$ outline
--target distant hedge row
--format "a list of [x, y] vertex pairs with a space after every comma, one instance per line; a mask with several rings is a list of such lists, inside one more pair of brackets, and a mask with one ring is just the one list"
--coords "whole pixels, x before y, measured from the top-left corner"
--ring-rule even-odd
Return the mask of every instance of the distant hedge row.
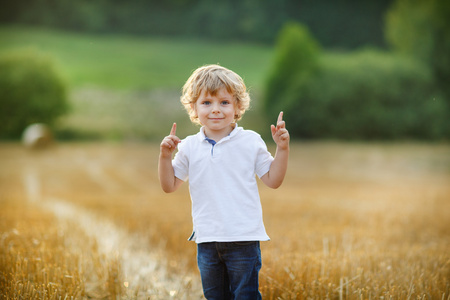
[[0, 138], [19, 138], [26, 127], [33, 123], [44, 123], [51, 125], [56, 121], [58, 117], [68, 111], [67, 88], [65, 82], [55, 68], [53, 62], [47, 57], [35, 51], [29, 50], [24, 50], [0, 54], [0, 118], [1, 122], [0, 131]]
[[384, 139], [442, 139], [450, 136], [449, 120], [450, 116], [448, 104], [435, 85], [430, 70], [418, 61], [384, 52], [372, 50], [363, 50], [349, 54], [324, 55], [319, 46], [306, 29], [298, 24], [290, 24], [285, 27], [280, 36], [276, 52], [276, 59], [267, 83], [265, 105], [266, 111], [272, 115], [281, 110], [285, 111], [285, 119], [293, 136], [303, 138]]
[[244, 0], [190, 0], [130, 0], [126, 1], [92, 0], [24, 0], [20, 1], [3, 1], [0, 13], [0, 23], [36, 25], [81, 31], [94, 32], [197, 37], [221, 40], [255, 41], [272, 44], [278, 32], [287, 20], [297, 20], [307, 24], [325, 46], [352, 48], [361, 45], [369, 45], [384, 46], [382, 27], [384, 14], [393, 0], [362, 1], [310, 0]]

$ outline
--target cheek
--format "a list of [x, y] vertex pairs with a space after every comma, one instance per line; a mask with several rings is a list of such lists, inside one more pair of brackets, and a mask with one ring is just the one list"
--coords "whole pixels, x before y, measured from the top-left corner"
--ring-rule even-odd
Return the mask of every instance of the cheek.
[[196, 110], [196, 114], [199, 115], [205, 115], [206, 112], [207, 114], [207, 112], [204, 108], [200, 108]]

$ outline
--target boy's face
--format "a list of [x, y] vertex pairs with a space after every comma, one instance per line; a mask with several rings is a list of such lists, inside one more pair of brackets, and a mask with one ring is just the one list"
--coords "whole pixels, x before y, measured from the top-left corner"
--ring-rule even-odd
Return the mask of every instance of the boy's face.
[[206, 91], [202, 91], [202, 92], [194, 105], [193, 103], [193, 108], [201, 123], [205, 128], [205, 132], [207, 136], [211, 137], [221, 138], [227, 135], [231, 132], [232, 128], [231, 124], [234, 122], [237, 111], [236, 104], [236, 100], [234, 96], [228, 92], [226, 88], [220, 88], [214, 96]]

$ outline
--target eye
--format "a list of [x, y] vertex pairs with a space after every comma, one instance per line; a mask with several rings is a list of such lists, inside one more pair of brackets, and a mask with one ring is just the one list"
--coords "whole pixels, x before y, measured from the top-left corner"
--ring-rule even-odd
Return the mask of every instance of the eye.
[[230, 101], [226, 100], [224, 100], [220, 103], [223, 105], [227, 105], [230, 104]]
[[209, 101], [204, 101], [200, 104], [206, 105], [210, 105], [212, 103]]

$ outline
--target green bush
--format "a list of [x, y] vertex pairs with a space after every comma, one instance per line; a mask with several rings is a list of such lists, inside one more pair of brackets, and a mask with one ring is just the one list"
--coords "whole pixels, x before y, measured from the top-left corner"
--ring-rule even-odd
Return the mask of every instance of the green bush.
[[54, 64], [50, 58], [35, 51], [29, 50], [21, 50], [17, 51], [0, 54], [0, 118], [2, 121], [0, 128], [0, 138], [19, 138], [25, 127], [30, 124], [38, 122], [47, 124], [51, 126], [57, 119], [60, 116], [68, 111], [67, 90], [66, 84], [55, 68]]
[[269, 116], [277, 115], [284, 105], [287, 98], [286, 94], [292, 86], [301, 83], [307, 83], [311, 77], [315, 75], [318, 67], [318, 61], [320, 50], [319, 44], [312, 37], [307, 28], [297, 23], [292, 22], [285, 25], [281, 31], [276, 45], [274, 62], [268, 76], [264, 98], [264, 107]]
[[316, 75], [305, 80], [298, 79], [287, 91], [281, 109], [287, 111], [285, 118], [293, 137], [310, 138], [378, 139], [416, 138], [425, 139], [445, 138], [448, 114], [448, 109], [443, 97], [436, 91], [430, 69], [414, 60], [370, 50], [366, 50], [350, 54], [346, 54], [322, 56]]

